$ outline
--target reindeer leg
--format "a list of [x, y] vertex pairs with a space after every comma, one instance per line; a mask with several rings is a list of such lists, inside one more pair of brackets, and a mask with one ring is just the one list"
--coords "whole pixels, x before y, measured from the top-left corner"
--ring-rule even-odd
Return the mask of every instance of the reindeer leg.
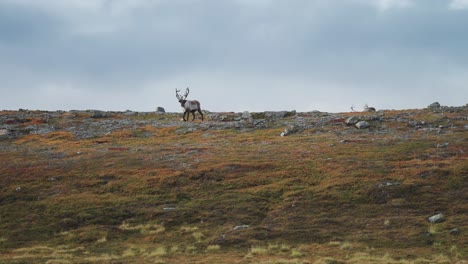
[[[187, 121], [185, 118], [185, 116], [187, 112], [188, 111], [184, 111], [183, 116], [183, 120], [186, 121]], [[187, 118], [188, 120], [188, 117]]]
[[203, 114], [201, 110], [202, 109], [198, 109], [199, 114], [200, 113], [202, 121], [204, 120]]
[[193, 117], [192, 121], [194, 121], [195, 117], [195, 110], [193, 110], [192, 113]]

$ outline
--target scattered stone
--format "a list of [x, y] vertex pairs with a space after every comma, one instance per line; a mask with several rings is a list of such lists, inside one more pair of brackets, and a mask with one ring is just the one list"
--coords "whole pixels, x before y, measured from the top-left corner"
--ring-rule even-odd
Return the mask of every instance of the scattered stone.
[[299, 126], [295, 125], [290, 125], [279, 135], [282, 137], [295, 133], [299, 132], [302, 129]]
[[15, 191], [18, 192], [22, 191], [22, 187], [18, 186], [20, 187], [16, 187]]
[[397, 122], [405, 123], [409, 123], [410, 122], [409, 119], [402, 117], [398, 117], [394, 120]]
[[9, 132], [7, 129], [0, 129], [0, 137], [3, 136], [8, 136]]
[[235, 227], [234, 226], [234, 230], [238, 230], [245, 229], [251, 227], [248, 225], [240, 225]]
[[367, 115], [369, 116], [365, 116], [363, 119], [363, 120], [368, 121], [380, 121], [382, 120], [382, 116], [378, 115]]
[[448, 142], [441, 144], [437, 144], [437, 148], [445, 148], [449, 146], [449, 143]]
[[248, 119], [246, 120], [252, 119], [252, 114], [251, 116], [250, 112], [246, 111], [244, 111], [241, 116], [241, 119]]
[[157, 107], [156, 112], [157, 113], [165, 113], [165, 109], [162, 107]]
[[174, 207], [166, 207], [162, 209], [165, 211], [172, 211], [177, 209]]
[[266, 120], [264, 119], [257, 119], [252, 121], [252, 125], [257, 128], [262, 128], [266, 127]]
[[400, 182], [393, 182], [388, 181], [381, 183], [376, 186], [379, 188], [381, 188], [393, 186], [397, 186], [401, 184]]
[[32, 129], [32, 130], [30, 134], [44, 135], [55, 131], [55, 128], [53, 127], [44, 127], [46, 128], [42, 128]]
[[287, 112], [285, 111], [273, 112], [275, 111], [265, 111], [264, 114], [266, 118], [269, 118], [274, 120], [284, 118], [286, 116]]
[[137, 116], [138, 114], [139, 113], [134, 111], [128, 110], [124, 112], [123, 115], [128, 116]]
[[433, 110], [437, 110], [441, 107], [440, 103], [436, 102], [433, 103], [428, 106], [429, 109]]
[[351, 125], [355, 125], [359, 122], [359, 118], [355, 116], [351, 116], [353, 117], [348, 117], [350, 118], [346, 119], [345, 124], [351, 126]]
[[265, 118], [273, 120], [276, 120], [284, 118], [290, 116], [292, 116], [296, 115], [296, 111], [294, 110], [292, 111], [265, 111], [264, 114]]
[[109, 113], [104, 111], [97, 110], [94, 110], [92, 115], [91, 118], [107, 118], [113, 116]]
[[365, 129], [370, 127], [370, 124], [368, 122], [364, 121], [359, 121], [359, 122], [355, 124], [355, 127], [359, 129]]
[[391, 225], [391, 221], [389, 219], [385, 219], [384, 224], [384, 226], [389, 227]]
[[428, 221], [433, 224], [436, 223], [440, 223], [445, 221], [446, 219], [445, 215], [441, 213], [439, 213], [437, 214], [432, 216], [428, 218]]
[[461, 233], [459, 229], [458, 228], [454, 228], [452, 229], [448, 232], [452, 235], [459, 235]]

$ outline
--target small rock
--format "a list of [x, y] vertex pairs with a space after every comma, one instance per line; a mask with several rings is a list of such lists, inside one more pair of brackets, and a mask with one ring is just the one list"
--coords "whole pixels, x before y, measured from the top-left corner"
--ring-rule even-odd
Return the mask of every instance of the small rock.
[[252, 118], [252, 114], [251, 116], [250, 112], [246, 111], [244, 111], [241, 116], [241, 119], [247, 119], [247, 120]]
[[282, 138], [283, 137], [288, 135], [291, 134], [301, 131], [301, 128], [299, 126], [295, 125], [290, 125], [286, 128], [285, 128], [284, 132], [281, 133]]
[[439, 223], [444, 222], [446, 218], [445, 217], [442, 213], [440, 213], [435, 215], [434, 215], [428, 218], [428, 221], [433, 224], [435, 223]]
[[15, 191], [18, 192], [22, 191], [22, 187], [16, 187]]
[[384, 224], [384, 226], [389, 227], [391, 225], [391, 221], [389, 219], [385, 219]]
[[162, 209], [165, 211], [172, 211], [177, 209], [174, 207], [166, 207]]
[[448, 232], [452, 235], [459, 235], [460, 234], [460, 230], [458, 228], [454, 228], [452, 229]]
[[252, 123], [253, 126], [256, 127], [260, 128], [265, 127], [266, 127], [266, 120], [264, 119], [256, 119], [258, 120], [253, 120]]
[[10, 132], [6, 129], [0, 129], [0, 136], [7, 136], [9, 133]]
[[384, 182], [377, 185], [378, 188], [381, 188], [393, 186], [397, 186], [401, 184], [400, 182], [392, 182], [386, 181], [388, 182]]
[[368, 122], [364, 121], [359, 121], [359, 122], [355, 124], [355, 127], [359, 129], [365, 129], [370, 127], [370, 124]]
[[288, 116], [291, 116], [296, 114], [296, 111], [294, 110], [289, 112], [287, 111], [266, 111], [264, 112], [264, 116], [268, 119], [276, 120], [284, 118]]
[[437, 148], [445, 148], [449, 146], [449, 144], [447, 141], [446, 143], [440, 144], [437, 145]]
[[251, 227], [248, 225], [240, 225], [235, 227], [234, 226], [234, 230], [239, 230]]
[[441, 107], [440, 103], [436, 102], [433, 103], [428, 106], [429, 109], [434, 110], [439, 109]]
[[92, 115], [91, 118], [106, 118], [111, 117], [111, 114], [107, 112], [98, 110], [94, 110]]
[[128, 116], [137, 116], [138, 114], [139, 113], [134, 111], [128, 110], [126, 110], [123, 114], [123, 115]]
[[352, 116], [345, 120], [345, 124], [348, 125], [354, 125], [358, 123], [359, 122], [359, 118], [355, 116]]
[[162, 107], [157, 107], [156, 112], [157, 113], [165, 113], [165, 109]]

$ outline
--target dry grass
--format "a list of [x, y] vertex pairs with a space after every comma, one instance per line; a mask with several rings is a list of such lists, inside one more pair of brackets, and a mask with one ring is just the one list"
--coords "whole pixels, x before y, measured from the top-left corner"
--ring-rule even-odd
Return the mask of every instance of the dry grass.
[[[170, 263], [193, 260], [197, 263], [385, 263], [453, 263], [467, 259], [467, 204], [459, 202], [467, 199], [468, 147], [466, 131], [461, 129], [467, 122], [456, 118], [453, 128], [448, 128], [442, 133], [418, 130], [395, 120], [394, 116], [407, 115], [405, 111], [384, 112], [385, 122], [373, 124], [373, 129], [362, 131], [331, 122], [284, 138], [278, 136], [286, 125], [273, 124], [263, 129], [232, 129], [210, 130], [197, 123], [195, 131], [182, 124], [168, 127], [143, 126], [133, 129], [126, 128], [95, 138], [81, 139], [63, 130], [43, 135], [27, 135], [14, 139], [0, 139], [0, 232], [0, 263], [111, 263], [115, 262]], [[413, 115], [411, 119], [443, 124], [447, 119], [441, 114], [422, 111]], [[446, 213], [447, 221], [437, 224], [429, 224], [426, 218], [438, 212]], [[462, 233], [454, 236], [448, 232], [456, 226]], [[397, 185], [378, 187], [383, 182], [397, 182]], [[66, 116], [55, 122], [65, 127]], [[447, 147], [437, 149], [437, 144], [449, 142]], [[90, 116], [76, 116], [76, 123]], [[250, 227], [238, 230], [233, 228], [242, 224]], [[34, 125], [44, 122], [35, 118]], [[180, 117], [167, 116], [169, 121]], [[447, 113], [448, 118], [458, 113]]]

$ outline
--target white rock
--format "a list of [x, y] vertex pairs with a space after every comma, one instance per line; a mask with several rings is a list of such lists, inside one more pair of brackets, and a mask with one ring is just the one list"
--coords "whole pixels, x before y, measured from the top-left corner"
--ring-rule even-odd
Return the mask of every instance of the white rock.
[[234, 230], [239, 230], [251, 227], [248, 225], [241, 225], [239, 226], [234, 227]]
[[445, 148], [449, 146], [449, 144], [447, 141], [446, 143], [440, 144], [437, 145], [437, 148]]
[[360, 121], [356, 123], [355, 126], [356, 128], [360, 129], [364, 129], [370, 127], [370, 124], [368, 122], [364, 121]]
[[350, 118], [346, 119], [345, 124], [348, 125], [354, 125], [359, 122], [359, 118], [355, 116], [351, 116], [353, 117], [348, 117]]
[[245, 111], [244, 111], [241, 116], [242, 119], [251, 119], [252, 117], [250, 113], [251, 112]]
[[441, 213], [434, 215], [428, 218], [428, 221], [433, 224], [435, 223], [439, 223], [445, 221], [445, 216]]

